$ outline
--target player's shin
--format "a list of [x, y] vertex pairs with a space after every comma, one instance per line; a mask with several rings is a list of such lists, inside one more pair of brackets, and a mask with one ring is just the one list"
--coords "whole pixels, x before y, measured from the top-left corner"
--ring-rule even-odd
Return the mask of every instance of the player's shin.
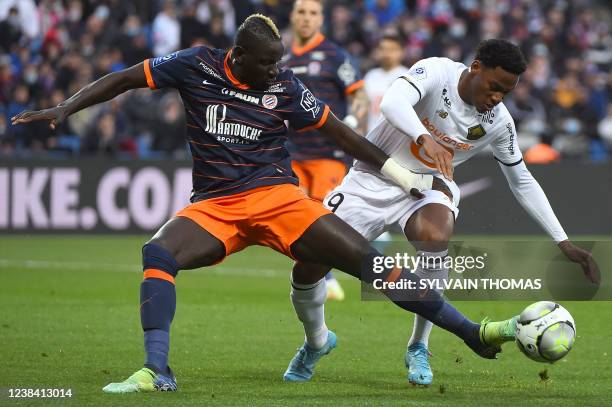
[[325, 323], [324, 310], [324, 304], [327, 296], [326, 281], [324, 278], [313, 284], [298, 284], [292, 279], [291, 283], [292, 287], [290, 297], [296, 313], [304, 328], [307, 346], [314, 350], [322, 348], [326, 343], [328, 335], [328, 329]]
[[180, 268], [170, 253], [159, 245], [148, 243], [143, 248], [143, 260], [144, 280], [141, 284], [140, 295], [141, 307], [140, 305], [141, 322], [144, 333], [144, 342], [146, 355], [145, 366], [157, 373], [168, 373], [169, 334], [170, 326], [174, 316], [176, 307], [176, 296], [174, 278]]
[[[385, 261], [386, 257], [373, 249], [364, 259], [361, 280], [367, 283], [371, 284], [398, 306], [408, 311], [416, 313], [440, 327], [458, 336], [471, 346], [480, 345], [479, 332], [480, 325], [472, 322], [450, 304], [445, 301], [439, 293], [432, 289], [422, 288], [420, 277], [406, 269], [399, 268], [391, 261]], [[394, 283], [402, 283], [406, 286], [411, 285], [412, 289], [403, 287], [398, 289], [394, 288]]]
[[[415, 274], [421, 278], [432, 281], [441, 282], [434, 285], [436, 291], [441, 295], [444, 291], [442, 281], [448, 279], [449, 270], [444, 260], [448, 254], [447, 250], [439, 252], [434, 252], [418, 251], [417, 255], [421, 260], [418, 266], [415, 270]], [[412, 345], [418, 342], [422, 343], [426, 347], [428, 347], [428, 341], [433, 325], [433, 323], [419, 315], [415, 315], [412, 334], [408, 342], [408, 346]]]

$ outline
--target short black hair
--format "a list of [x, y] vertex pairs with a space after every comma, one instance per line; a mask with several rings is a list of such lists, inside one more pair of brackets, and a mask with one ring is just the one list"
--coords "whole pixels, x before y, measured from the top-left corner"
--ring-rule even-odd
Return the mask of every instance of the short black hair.
[[393, 32], [387, 32], [382, 34], [382, 35], [379, 39], [379, 43], [383, 41], [384, 40], [392, 41], [397, 43], [401, 46], [403, 47], [404, 43], [405, 43], [403, 38], [399, 33]]
[[527, 63], [523, 54], [518, 46], [506, 40], [498, 39], [490, 39], [480, 42], [477, 48], [475, 59], [480, 61], [485, 67], [492, 68], [500, 67], [506, 71], [518, 75], [522, 74], [527, 69]]
[[238, 28], [235, 39], [234, 44], [240, 46], [247, 48], [255, 42], [263, 42], [279, 41], [281, 38], [279, 30], [270, 18], [261, 14], [253, 14], [246, 18], [242, 24]]

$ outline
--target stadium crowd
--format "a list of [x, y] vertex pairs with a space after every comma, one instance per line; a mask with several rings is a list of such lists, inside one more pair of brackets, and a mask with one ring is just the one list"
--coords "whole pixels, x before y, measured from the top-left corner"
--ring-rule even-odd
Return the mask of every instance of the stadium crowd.
[[[236, 27], [251, 13], [260, 12], [271, 16], [283, 31], [284, 41], [290, 41], [289, 20], [293, 0], [185, 0], [179, 1], [116, 0], [0, 0], [0, 157], [55, 156], [106, 154], [121, 158], [143, 158], [186, 157], [183, 109], [177, 92], [138, 90], [77, 113], [52, 131], [42, 122], [12, 127], [9, 118], [25, 109], [40, 109], [56, 105], [90, 82], [106, 74], [135, 64], [149, 57], [165, 55], [175, 50], [201, 44], [222, 48], [230, 47]], [[520, 44], [530, 63], [518, 86], [504, 101], [516, 121], [520, 137], [526, 147], [537, 144], [554, 147], [564, 157], [588, 158], [594, 161], [606, 160], [612, 152], [612, 37], [610, 26], [612, 10], [606, 0], [365, 0], [349, 1], [326, 1], [327, 21], [325, 32], [329, 38], [347, 49], [359, 63], [364, 73], [376, 65], [376, 44], [381, 33], [396, 32], [404, 39], [404, 64], [408, 66], [423, 57], [442, 56], [469, 63], [472, 50], [481, 39], [496, 37], [506, 38]]]

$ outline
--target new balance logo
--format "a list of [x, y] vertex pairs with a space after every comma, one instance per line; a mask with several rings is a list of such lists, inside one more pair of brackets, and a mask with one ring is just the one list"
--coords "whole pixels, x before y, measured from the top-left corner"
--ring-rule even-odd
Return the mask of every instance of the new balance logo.
[[[261, 134], [262, 130], [239, 123], [234, 123], [226, 122], [228, 109], [226, 105], [208, 105], [206, 111], [206, 124], [205, 131], [209, 133], [218, 135], [239, 137], [249, 141], [258, 141]], [[230, 141], [228, 139], [217, 137], [221, 141]]]

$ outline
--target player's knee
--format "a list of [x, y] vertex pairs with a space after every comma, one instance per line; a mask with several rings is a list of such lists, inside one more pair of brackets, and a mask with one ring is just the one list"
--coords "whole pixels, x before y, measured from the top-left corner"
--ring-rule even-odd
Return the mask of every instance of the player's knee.
[[417, 235], [417, 239], [422, 242], [441, 243], [446, 244], [450, 238], [450, 235], [447, 230], [442, 229], [438, 228], [427, 228], [420, 231]]
[[327, 266], [326, 266], [309, 263], [296, 262], [293, 268], [292, 277], [292, 281], [298, 284], [313, 284], [319, 281], [324, 278], [327, 273], [331, 269]]
[[[144, 245], [142, 249], [142, 259], [143, 269], [145, 272], [145, 278], [147, 278], [147, 271], [152, 277], [158, 271], [165, 273], [171, 277], [172, 281], [179, 271], [180, 267], [173, 254], [157, 242], [153, 240]], [[159, 276], [163, 277], [165, 276], [161, 275]]]

